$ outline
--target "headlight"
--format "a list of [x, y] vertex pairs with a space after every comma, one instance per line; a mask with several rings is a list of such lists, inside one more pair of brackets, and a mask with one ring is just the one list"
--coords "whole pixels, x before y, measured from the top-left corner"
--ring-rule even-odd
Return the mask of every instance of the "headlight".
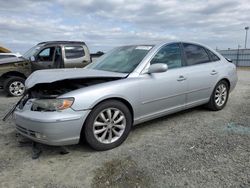
[[74, 98], [58, 98], [56, 99], [38, 99], [34, 101], [33, 100], [32, 110], [35, 111], [57, 111], [66, 109], [71, 107], [74, 101]]

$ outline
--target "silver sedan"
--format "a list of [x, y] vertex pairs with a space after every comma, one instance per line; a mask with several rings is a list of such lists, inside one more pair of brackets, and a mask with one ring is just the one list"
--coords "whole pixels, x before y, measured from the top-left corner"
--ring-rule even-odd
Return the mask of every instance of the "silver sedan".
[[118, 146], [127, 138], [132, 126], [156, 118], [199, 105], [205, 105], [212, 110], [222, 110], [228, 101], [229, 94], [235, 87], [237, 80], [236, 67], [215, 51], [208, 47], [196, 43], [186, 42], [172, 42], [155, 45], [134, 45], [118, 47], [103, 56], [96, 62], [83, 69], [64, 69], [35, 71], [26, 81], [27, 94], [19, 102], [14, 113], [16, 128], [19, 133], [37, 142], [52, 145], [69, 145], [79, 143], [81, 138], [85, 139], [90, 146], [97, 150], [107, 150]]

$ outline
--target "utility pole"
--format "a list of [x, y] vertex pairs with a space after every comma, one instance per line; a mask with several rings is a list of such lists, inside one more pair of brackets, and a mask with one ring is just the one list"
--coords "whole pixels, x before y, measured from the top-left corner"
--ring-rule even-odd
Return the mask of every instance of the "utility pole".
[[247, 46], [247, 36], [249, 28], [248, 26], [246, 27], [245, 28], [246, 32], [245, 39], [245, 50]]

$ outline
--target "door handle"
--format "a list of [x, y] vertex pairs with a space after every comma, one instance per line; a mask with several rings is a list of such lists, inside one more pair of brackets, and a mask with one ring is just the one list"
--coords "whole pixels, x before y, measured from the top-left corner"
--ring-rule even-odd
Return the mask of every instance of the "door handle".
[[178, 76], [180, 77], [176, 80], [179, 81], [183, 81], [187, 79], [183, 76]]
[[209, 74], [213, 75], [216, 75], [218, 72], [214, 70], [211, 70], [213, 71]]

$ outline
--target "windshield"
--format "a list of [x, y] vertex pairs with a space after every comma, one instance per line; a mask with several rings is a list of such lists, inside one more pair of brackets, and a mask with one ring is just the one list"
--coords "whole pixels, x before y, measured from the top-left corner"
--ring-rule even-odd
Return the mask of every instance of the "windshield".
[[26, 52], [23, 56], [25, 59], [29, 59], [30, 57], [35, 55], [35, 54], [40, 48], [40, 46], [35, 46], [33, 47]]
[[116, 48], [105, 55], [95, 62], [89, 65], [87, 68], [101, 70], [114, 72], [127, 73], [131, 73], [139, 64], [142, 60], [147, 54], [153, 46], [151, 45], [144, 45], [142, 46], [135, 45], [131, 46], [125, 46]]

